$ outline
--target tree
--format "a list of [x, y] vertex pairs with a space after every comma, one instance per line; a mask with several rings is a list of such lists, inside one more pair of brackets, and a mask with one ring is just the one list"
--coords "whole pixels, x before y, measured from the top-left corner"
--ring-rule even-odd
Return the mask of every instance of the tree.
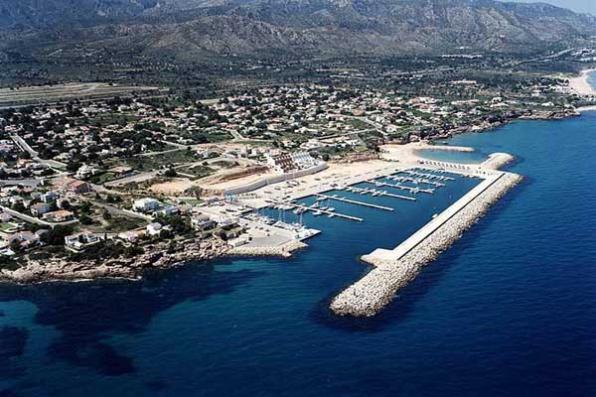
[[112, 219], [112, 216], [107, 209], [104, 209], [102, 216], [104, 220], [107, 220], [105, 221]]
[[164, 176], [172, 178], [177, 176], [178, 175], [175, 169], [171, 168], [169, 168], [164, 172]]
[[84, 214], [80, 216], [79, 221], [84, 225], [89, 225], [93, 223], [93, 219], [87, 215], [85, 214]]
[[72, 172], [76, 172], [81, 166], [80, 162], [72, 161], [68, 163], [66, 167], [67, 171]]
[[68, 235], [72, 234], [73, 230], [71, 226], [63, 226], [59, 225], [49, 230], [40, 237], [41, 241], [49, 245], [62, 245], [64, 242], [64, 237], [68, 236]]

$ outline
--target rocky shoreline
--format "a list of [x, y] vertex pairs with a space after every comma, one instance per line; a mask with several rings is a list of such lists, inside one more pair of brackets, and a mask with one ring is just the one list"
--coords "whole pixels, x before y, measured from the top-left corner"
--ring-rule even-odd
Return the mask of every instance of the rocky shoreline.
[[425, 239], [413, 249], [397, 260], [380, 260], [375, 263], [376, 267], [360, 280], [343, 291], [332, 300], [330, 307], [335, 314], [343, 316], [370, 317], [375, 315], [391, 302], [398, 290], [404, 287], [417, 276], [423, 267], [438, 257], [440, 253], [447, 249], [456, 241], [489, 210], [491, 206], [522, 180], [520, 175], [505, 172], [502, 177]]
[[561, 120], [573, 117], [581, 116], [581, 109], [569, 108], [570, 109], [550, 110], [544, 110], [530, 111], [523, 113], [513, 111], [507, 113], [500, 117], [486, 120], [481, 123], [462, 126], [449, 131], [445, 134], [440, 134], [428, 136], [427, 139], [433, 141], [447, 139], [452, 136], [473, 132], [480, 133], [491, 131], [504, 126], [516, 120]]
[[196, 261], [207, 261], [219, 258], [232, 257], [274, 257], [289, 258], [297, 251], [309, 246], [301, 241], [291, 241], [283, 245], [272, 247], [243, 247], [231, 248], [225, 241], [215, 238], [207, 240], [197, 241], [188, 241], [181, 245], [178, 249], [171, 251], [167, 244], [160, 244], [153, 247], [150, 252], [130, 258], [118, 258], [105, 260], [100, 263], [96, 260], [70, 261], [63, 258], [52, 258], [45, 260], [29, 260], [26, 265], [15, 270], [0, 269], [0, 282], [10, 282], [20, 284], [31, 284], [51, 282], [76, 282], [103, 279], [116, 279], [141, 280], [145, 271], [153, 269], [167, 269], [172, 268]]
[[151, 269], [165, 269], [175, 267], [191, 261], [205, 261], [225, 256], [229, 250], [226, 243], [218, 239], [212, 239], [204, 241], [188, 241], [176, 250], [170, 250], [168, 246], [164, 244], [153, 246], [151, 251], [131, 258], [117, 258], [104, 260], [100, 262], [96, 260], [86, 260], [74, 262], [63, 258], [50, 258], [46, 260], [29, 260], [26, 265], [15, 270], [1, 269], [0, 274], [0, 281], [24, 284], [63, 281], [67, 282], [84, 281], [98, 279], [125, 279], [136, 280], [140, 279], [145, 271]]

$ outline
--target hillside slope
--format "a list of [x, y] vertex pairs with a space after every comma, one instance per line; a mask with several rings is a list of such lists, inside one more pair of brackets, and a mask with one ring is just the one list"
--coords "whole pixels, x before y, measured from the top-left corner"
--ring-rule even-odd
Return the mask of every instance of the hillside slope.
[[29, 49], [38, 57], [59, 49], [64, 53], [109, 50], [113, 52], [152, 56], [168, 55], [181, 60], [236, 55], [255, 57], [279, 54], [328, 56], [347, 55], [390, 55], [408, 53], [448, 52], [460, 47], [499, 52], [523, 52], [596, 34], [596, 18], [545, 4], [504, 3], [490, 0], [4, 0], [0, 8], [0, 29], [6, 39], [0, 47]]

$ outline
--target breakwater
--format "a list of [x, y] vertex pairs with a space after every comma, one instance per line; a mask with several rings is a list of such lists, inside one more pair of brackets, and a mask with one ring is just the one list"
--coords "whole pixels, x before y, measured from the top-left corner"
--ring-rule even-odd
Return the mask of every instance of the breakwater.
[[396, 292], [413, 280], [424, 266], [434, 259], [455, 241], [484, 214], [489, 208], [512, 188], [522, 180], [520, 175], [509, 173], [496, 172], [489, 176], [480, 184], [413, 235], [394, 250], [378, 250], [361, 258], [376, 267], [361, 279], [343, 291], [332, 300], [330, 307], [333, 312], [339, 315], [347, 315], [359, 317], [369, 317], [375, 315], [392, 300]]
[[300, 241], [293, 240], [280, 246], [242, 246], [234, 248], [228, 252], [228, 256], [244, 256], [249, 257], [272, 256], [287, 258], [291, 257], [294, 252], [308, 247], [308, 245]]

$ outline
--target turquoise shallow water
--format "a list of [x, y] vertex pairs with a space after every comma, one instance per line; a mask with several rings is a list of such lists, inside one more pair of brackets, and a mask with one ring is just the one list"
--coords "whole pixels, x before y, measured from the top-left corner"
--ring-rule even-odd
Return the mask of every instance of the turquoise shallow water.
[[380, 246], [391, 248], [468, 190], [476, 181], [464, 178], [414, 203], [385, 198], [356, 198], [396, 207], [394, 214], [334, 202], [335, 209], [366, 218], [362, 224], [323, 217], [307, 217], [305, 222], [324, 231], [310, 242], [311, 247], [290, 260], [238, 260], [192, 265], [166, 272], [152, 274], [143, 282], [112, 281], [72, 285], [58, 284], [24, 287], [5, 285], [0, 287], [0, 388], [4, 395], [33, 396], [371, 396], [518, 396], [596, 396], [596, 210], [595, 189], [596, 113], [588, 113], [579, 118], [554, 122], [518, 122], [491, 133], [458, 136], [450, 143], [477, 147], [480, 154], [506, 150], [520, 159], [510, 168], [526, 176], [524, 183], [495, 206], [486, 217], [427, 269], [377, 318], [369, 320], [337, 319], [326, 310], [330, 297], [368, 270], [356, 257]]

